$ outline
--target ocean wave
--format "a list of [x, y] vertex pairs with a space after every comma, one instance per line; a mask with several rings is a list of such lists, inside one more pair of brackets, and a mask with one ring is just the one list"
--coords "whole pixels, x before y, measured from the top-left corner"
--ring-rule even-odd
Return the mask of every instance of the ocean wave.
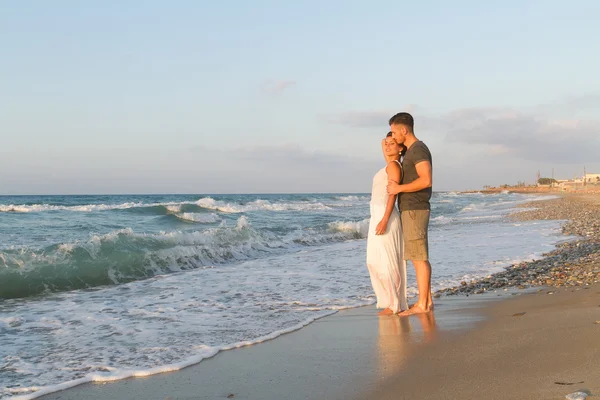
[[158, 214], [165, 214], [171, 212], [179, 212], [182, 206], [196, 204], [193, 202], [177, 202], [155, 203], [131, 202], [116, 204], [94, 204], [72, 205], [35, 204], [0, 204], [0, 212], [29, 213], [37, 213], [53, 211], [86, 212], [96, 212], [118, 210], [145, 209], [153, 210]]
[[456, 221], [454, 218], [452, 218], [442, 215], [440, 215], [431, 219], [432, 224], [441, 225], [446, 225]]
[[263, 199], [259, 199], [245, 203], [227, 202], [220, 200], [216, 200], [210, 197], [205, 197], [196, 201], [156, 203], [128, 202], [117, 204], [95, 204], [73, 205], [35, 204], [0, 204], [0, 212], [29, 213], [35, 213], [53, 211], [88, 212], [93, 212], [117, 210], [144, 209], [153, 209], [156, 214], [180, 213], [184, 206], [194, 206], [204, 209], [219, 211], [225, 213], [240, 213], [254, 211], [308, 211], [329, 210], [336, 205], [329, 205], [316, 201], [305, 200], [301, 201], [279, 202], [273, 202]]
[[542, 201], [556, 199], [560, 198], [560, 196], [556, 195], [540, 195], [534, 194], [536, 195], [526, 195], [526, 200], [529, 201]]
[[23, 204], [0, 204], [0, 212], [30, 213], [33, 212], [60, 211], [89, 212], [113, 210], [120, 210], [132, 208], [147, 207], [151, 207], [164, 204], [157, 203], [155, 204], [150, 204], [127, 202], [128, 203], [116, 204], [91, 204], [70, 206], [45, 204], [33, 204], [29, 205]]
[[328, 223], [328, 227], [329, 231], [334, 232], [341, 232], [353, 234], [352, 235], [357, 238], [366, 238], [368, 234], [369, 223], [370, 219], [364, 219], [364, 220], [356, 222], [340, 221], [336, 221]]
[[369, 198], [369, 196], [361, 195], [362, 196], [354, 195], [347, 195], [349, 196], [344, 196], [334, 197], [337, 199], [343, 201], [350, 201], [354, 202], [367, 199]]
[[[107, 285], [114, 285], [148, 278], [158, 275], [192, 269], [213, 267], [225, 263], [256, 258], [302, 245], [315, 245], [357, 239], [366, 237], [367, 222], [337, 222], [324, 229], [297, 230], [282, 236], [254, 229], [246, 217], [241, 215], [233, 228], [222, 221], [220, 226], [200, 231], [184, 232], [180, 231], [162, 232], [157, 234], [135, 233], [132, 228], [121, 229], [102, 235], [93, 235], [89, 240], [52, 245], [42, 249], [22, 248], [11, 248], [0, 251], [0, 299], [25, 297], [47, 292], [65, 291]], [[199, 216], [187, 216], [193, 219]], [[199, 218], [210, 218], [203, 215]]]
[[174, 213], [173, 215], [177, 218], [181, 220], [189, 222], [202, 223], [208, 224], [220, 222], [222, 219], [218, 215], [214, 213], [209, 214], [195, 213], [191, 213], [185, 212], [183, 213]]
[[216, 200], [210, 197], [206, 197], [195, 202], [196, 205], [202, 208], [228, 213], [240, 213], [254, 211], [308, 211], [329, 210], [333, 207], [319, 202], [308, 202], [310, 201], [274, 203], [267, 200], [260, 199], [243, 204], [238, 204]]
[[236, 227], [223, 226], [204, 231], [186, 232], [177, 231], [154, 234], [135, 233], [131, 228], [123, 229], [106, 234], [92, 236], [88, 241], [53, 245], [39, 250], [27, 248], [8, 249], [0, 252], [0, 298], [24, 297], [48, 291], [60, 291], [116, 284], [142, 279], [165, 273], [210, 266], [229, 261], [245, 259], [286, 245], [274, 238], [253, 229], [243, 216], [238, 219]]

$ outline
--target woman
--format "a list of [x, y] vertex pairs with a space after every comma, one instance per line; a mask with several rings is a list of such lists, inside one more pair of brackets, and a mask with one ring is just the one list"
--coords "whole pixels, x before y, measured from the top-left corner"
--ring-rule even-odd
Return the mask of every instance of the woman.
[[378, 315], [388, 315], [397, 313], [408, 308], [406, 292], [406, 263], [403, 259], [402, 248], [402, 233], [399, 213], [395, 206], [396, 200], [396, 195], [388, 195], [386, 189], [388, 178], [399, 183], [401, 179], [401, 171], [400, 158], [406, 149], [395, 141], [389, 132], [387, 136], [382, 142], [382, 147], [387, 165], [376, 173], [373, 180], [370, 208], [371, 216], [367, 241], [367, 264], [373, 288], [377, 298], [377, 308], [382, 308]]

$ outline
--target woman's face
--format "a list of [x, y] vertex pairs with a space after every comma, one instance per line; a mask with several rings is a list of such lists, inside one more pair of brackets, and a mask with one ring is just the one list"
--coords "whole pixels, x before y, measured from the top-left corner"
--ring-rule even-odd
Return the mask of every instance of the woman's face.
[[385, 140], [384, 147], [385, 154], [388, 156], [395, 156], [399, 155], [401, 148], [400, 150], [400, 145], [397, 143], [395, 139], [391, 137], [387, 137]]

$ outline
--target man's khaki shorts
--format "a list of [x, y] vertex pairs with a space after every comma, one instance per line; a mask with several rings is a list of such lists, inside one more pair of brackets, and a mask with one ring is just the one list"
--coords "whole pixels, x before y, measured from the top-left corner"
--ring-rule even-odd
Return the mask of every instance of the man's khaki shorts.
[[403, 260], [428, 261], [428, 228], [430, 216], [430, 210], [409, 210], [401, 212], [401, 216], [404, 251]]

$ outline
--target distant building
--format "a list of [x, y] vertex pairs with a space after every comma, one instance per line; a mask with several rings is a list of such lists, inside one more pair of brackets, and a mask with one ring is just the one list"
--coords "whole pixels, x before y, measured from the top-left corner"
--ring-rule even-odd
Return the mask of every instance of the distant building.
[[574, 178], [576, 179], [562, 180], [557, 180], [557, 182], [555, 185], [564, 190], [570, 189], [574, 189], [578, 187], [583, 187], [583, 179], [581, 178]]
[[585, 174], [585, 175], [584, 179], [586, 184], [600, 184], [600, 174]]

